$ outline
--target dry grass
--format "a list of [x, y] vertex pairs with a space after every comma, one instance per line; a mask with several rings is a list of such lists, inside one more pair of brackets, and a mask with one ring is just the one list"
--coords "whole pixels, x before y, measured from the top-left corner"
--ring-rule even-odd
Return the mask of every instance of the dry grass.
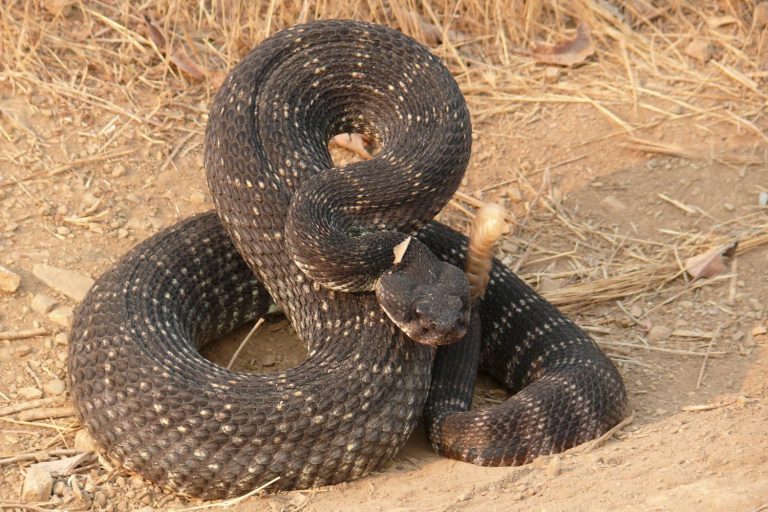
[[[100, 139], [100, 152], [114, 151], [118, 135], [129, 123], [143, 128], [147, 141], [177, 141], [180, 134], [202, 131], [209, 97], [225, 72], [259, 40], [289, 25], [318, 18], [349, 17], [387, 23], [429, 44], [454, 70], [468, 98], [476, 121], [517, 109], [522, 102], [577, 102], [591, 105], [627, 135], [642, 131], [648, 117], [671, 120], [692, 116], [696, 124], [727, 123], [767, 140], [764, 128], [766, 35], [750, 25], [754, 1], [662, 2], [654, 9], [648, 1], [620, 2], [502, 0], [497, 2], [470, 0], [462, 2], [400, 0], [351, 3], [323, 0], [316, 2], [235, 2], [163, 1], [152, 3], [48, 1], [5, 2], [0, 8], [0, 46], [3, 78], [19, 91], [63, 97], [74, 110], [84, 107], [118, 119], [119, 127]], [[524, 53], [537, 43], [558, 41], [572, 33], [578, 20], [589, 22], [598, 52], [585, 66], [584, 79], [542, 86], [542, 68]], [[694, 35], [716, 47], [715, 58], [707, 65], [693, 62], [683, 51]], [[183, 51], [204, 73], [196, 78], [182, 72], [172, 63], [175, 51]], [[168, 42], [168, 48], [158, 48], [150, 34], [144, 17], [150, 18]]]

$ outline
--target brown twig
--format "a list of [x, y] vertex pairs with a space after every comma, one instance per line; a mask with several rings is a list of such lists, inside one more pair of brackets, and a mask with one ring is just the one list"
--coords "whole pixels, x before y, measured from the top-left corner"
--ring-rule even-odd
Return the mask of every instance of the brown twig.
[[34, 337], [41, 336], [49, 334], [48, 330], [44, 328], [33, 328], [31, 329], [22, 330], [16, 331], [10, 331], [0, 332], [0, 340], [13, 340], [24, 339]]

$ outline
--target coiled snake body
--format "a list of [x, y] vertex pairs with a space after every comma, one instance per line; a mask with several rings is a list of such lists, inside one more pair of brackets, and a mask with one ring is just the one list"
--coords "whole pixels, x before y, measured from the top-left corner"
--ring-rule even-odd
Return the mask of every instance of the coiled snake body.
[[[470, 120], [459, 89], [441, 63], [419, 44], [396, 31], [357, 21], [324, 21], [293, 27], [267, 39], [232, 71], [214, 100], [206, 136], [206, 169], [218, 216], [210, 211], [181, 222], [139, 245], [99, 279], [77, 311], [69, 348], [69, 385], [80, 420], [109, 454], [149, 479], [183, 493], [210, 498], [242, 494], [278, 476], [273, 488], [289, 489], [336, 483], [357, 478], [378, 468], [403, 446], [426, 406], [426, 422], [433, 444], [442, 453], [483, 465], [521, 464], [541, 454], [557, 452], [601, 434], [620, 419], [626, 397], [619, 373], [592, 340], [497, 261], [485, 297], [464, 341], [438, 349], [437, 365], [432, 376], [433, 347], [410, 340], [390, 319], [371, 290], [380, 286], [377, 277], [393, 266], [392, 247], [410, 232], [441, 260], [462, 267], [467, 238], [429, 220], [443, 207], [461, 180], [470, 152]], [[271, 297], [285, 312], [310, 352], [305, 363], [282, 373], [262, 375], [243, 374], [223, 369], [198, 355], [201, 345], [266, 312]], [[365, 132], [380, 142], [382, 149], [375, 159], [335, 170], [327, 150], [327, 140], [339, 132]], [[515, 395], [503, 404], [485, 411], [468, 412], [477, 361]], [[428, 323], [431, 331], [451, 336], [436, 312]], [[423, 322], [406, 307], [404, 324]], [[466, 328], [460, 311], [445, 321]], [[463, 298], [450, 303], [461, 309]]]

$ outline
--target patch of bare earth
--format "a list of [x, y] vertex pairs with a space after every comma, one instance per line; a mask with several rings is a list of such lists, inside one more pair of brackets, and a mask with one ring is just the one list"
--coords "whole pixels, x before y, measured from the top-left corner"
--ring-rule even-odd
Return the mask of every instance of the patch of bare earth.
[[[437, 457], [419, 430], [402, 453], [378, 473], [360, 481], [314, 490], [260, 495], [222, 505], [235, 510], [339, 510], [768, 511], [768, 323], [768, 213], [765, 202], [768, 192], [768, 4], [751, 1], [654, 2], [446, 2], [288, 3], [274, 2], [160, 2], [155, 5], [48, 0], [0, 5], [0, 349], [0, 508], [24, 510], [92, 510], [174, 509], [216, 506], [172, 495], [90, 452], [64, 386], [68, 325], [83, 288], [139, 241], [187, 215], [211, 208], [202, 166], [202, 137], [210, 98], [224, 73], [262, 37], [292, 23], [321, 17], [350, 16], [386, 23], [418, 37], [447, 61], [465, 92], [474, 120], [473, 158], [464, 185], [440, 217], [464, 230], [482, 201], [502, 201], [516, 216], [516, 230], [500, 244], [499, 256], [594, 336], [621, 369], [628, 388], [632, 418], [609, 438], [516, 468], [484, 468]], [[270, 372], [296, 364], [305, 354], [286, 322], [276, 315], [245, 344], [233, 362], [235, 369]], [[738, 241], [719, 274], [695, 279], [685, 268], [689, 259]], [[206, 356], [226, 366], [250, 328], [208, 346]], [[490, 379], [482, 378], [475, 397], [479, 407], [506, 398]], [[44, 264], [69, 272], [50, 275]]]

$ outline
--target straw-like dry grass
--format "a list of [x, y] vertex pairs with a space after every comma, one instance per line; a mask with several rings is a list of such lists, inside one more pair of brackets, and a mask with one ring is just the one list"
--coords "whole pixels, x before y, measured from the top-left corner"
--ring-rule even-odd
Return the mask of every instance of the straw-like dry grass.
[[[753, 26], [751, 16], [756, 2], [729, 0], [702, 2], [649, 2], [533, 1], [511, 0], [488, 2], [478, 0], [421, 2], [413, 0], [346, 2], [325, 0], [316, 2], [234, 1], [85, 2], [48, 0], [5, 2], [0, 7], [0, 44], [2, 77], [18, 89], [66, 98], [73, 108], [87, 107], [146, 128], [147, 139], [171, 141], [186, 133], [202, 131], [208, 99], [225, 72], [259, 40], [291, 24], [319, 18], [351, 17], [389, 24], [427, 43], [451, 65], [467, 96], [476, 122], [497, 114], [514, 111], [522, 103], [571, 102], [589, 104], [616, 125], [620, 133], [634, 135], [648, 127], [646, 119], [654, 116], [654, 123], [691, 117], [699, 123], [725, 123], [768, 140], [761, 123], [766, 100], [766, 32]], [[588, 22], [598, 53], [584, 65], [585, 80], [542, 87], [541, 70], [526, 53], [537, 44], [560, 41], [572, 34], [578, 21]], [[683, 51], [694, 37], [710, 43], [717, 56], [706, 65], [694, 62]], [[147, 23], [151, 23], [167, 42], [166, 47], [158, 47]], [[101, 143], [101, 152], [107, 152], [120, 129]], [[188, 72], [179, 71], [180, 61]]]

